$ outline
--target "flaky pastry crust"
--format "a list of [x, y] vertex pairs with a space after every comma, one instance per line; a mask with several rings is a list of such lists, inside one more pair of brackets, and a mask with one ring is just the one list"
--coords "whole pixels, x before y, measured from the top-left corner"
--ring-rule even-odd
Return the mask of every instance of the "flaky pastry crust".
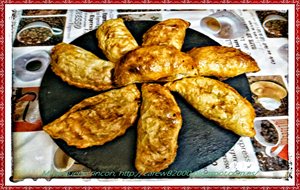
[[114, 89], [86, 99], [75, 105], [66, 113], [51, 123], [44, 126], [43, 130], [49, 134], [52, 137], [56, 139], [62, 139], [70, 146], [75, 146], [78, 148], [86, 148], [91, 146], [100, 145], [112, 140], [121, 135], [123, 135], [128, 128], [133, 125], [137, 117], [139, 105], [140, 93], [136, 85], [130, 85], [119, 89]]
[[177, 141], [179, 132], [182, 125], [182, 121], [181, 112], [173, 96], [168, 89], [158, 84], [142, 84], [142, 104], [140, 112], [140, 118], [138, 122], [137, 133], [138, 133], [135, 166], [139, 173], [143, 174], [151, 172], [158, 172], [168, 167], [174, 160], [176, 156], [177, 146], [178, 148]]
[[128, 52], [137, 48], [138, 44], [130, 32], [125, 25], [122, 19], [120, 18], [116, 18], [118, 19], [111, 19], [106, 21], [99, 26], [96, 32], [96, 36], [98, 40], [98, 45], [105, 55], [110, 62], [118, 63], [123, 56]]
[[172, 46], [179, 50], [181, 50], [182, 46], [183, 45], [186, 32], [186, 30], [190, 25], [190, 23], [182, 19], [174, 18], [172, 19], [168, 19], [160, 22], [151, 27], [143, 36], [143, 46], [152, 45], [163, 45]]
[[249, 55], [245, 53], [238, 49], [232, 47], [218, 46], [206, 46], [202, 47], [194, 48], [187, 53], [193, 58], [198, 65], [197, 67], [198, 69], [199, 75], [206, 76], [213, 76], [221, 78], [227, 78], [236, 76], [244, 73], [251, 72], [256, 72], [260, 70], [255, 60]]
[[116, 66], [114, 76], [114, 81], [117, 86], [122, 86], [133, 83], [137, 83], [157, 81], [162, 82], [167, 81], [171, 81], [185, 77], [190, 76], [196, 76], [198, 72], [197, 71], [196, 64], [190, 56], [180, 51], [173, 47], [169, 46], [163, 46], [156, 45], [152, 46], [147, 46], [141, 47], [128, 53], [124, 58], [122, 62]]
[[251, 137], [255, 136], [254, 124], [255, 112], [250, 102], [249, 102], [244, 98], [234, 89], [228, 85], [220, 81], [214, 79], [203, 77], [194, 77], [192, 78], [187, 78], [173, 82], [167, 83], [166, 85], [170, 90], [178, 92], [180, 95], [186, 99], [188, 103], [192, 105], [197, 111], [205, 117], [216, 122], [221, 126], [241, 136], [246, 136]]
[[81, 88], [85, 88], [90, 89], [97, 91], [107, 90], [113, 88], [114, 86], [112, 83], [112, 71], [116, 65], [114, 63], [107, 61], [101, 59], [92, 53], [77, 46], [65, 43], [59, 43], [52, 48], [51, 57], [51, 68], [55, 74], [59, 76], [64, 81], [71, 85]]

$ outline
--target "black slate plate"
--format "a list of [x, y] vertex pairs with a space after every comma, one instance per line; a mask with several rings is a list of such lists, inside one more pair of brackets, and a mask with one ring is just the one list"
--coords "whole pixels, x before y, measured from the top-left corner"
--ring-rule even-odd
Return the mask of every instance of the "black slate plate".
[[[239, 137], [231, 132], [223, 129], [214, 123], [208, 120], [199, 114], [178, 95], [174, 94], [177, 101], [182, 112], [183, 124], [179, 135], [177, 156], [173, 164], [167, 169], [157, 174], [145, 177], [188, 177], [189, 173], [196, 171], [210, 164], [225, 154], [238, 141]], [[136, 143], [136, 124], [127, 130], [126, 134], [102, 146], [96, 146], [84, 149], [78, 149], [72, 146], [68, 146], [63, 140], [55, 140], [58, 146], [70, 156], [80, 163], [85, 165], [93, 170], [93, 176], [104, 178], [118, 177], [125, 178], [140, 177], [137, 173], [134, 166]], [[40, 100], [40, 110], [42, 119], [44, 124], [51, 122], [66, 112], [75, 104], [88, 97], [93, 96], [100, 93], [89, 90], [82, 89], [71, 86], [64, 82], [52, 72], [49, 66], [44, 76], [41, 84], [39, 102]], [[182, 51], [187, 51], [194, 47], [213, 45], [220, 45], [208, 37], [192, 29], [187, 29], [186, 36]], [[97, 46], [97, 41], [94, 30], [76, 39], [71, 43], [92, 52], [101, 58], [106, 59]], [[134, 21], [130, 22], [124, 22], [140, 45], [142, 38], [142, 34], [157, 22], [153, 21]], [[245, 75], [241, 75], [224, 81], [236, 89], [243, 96], [251, 101], [251, 93], [249, 87], [248, 81]]]

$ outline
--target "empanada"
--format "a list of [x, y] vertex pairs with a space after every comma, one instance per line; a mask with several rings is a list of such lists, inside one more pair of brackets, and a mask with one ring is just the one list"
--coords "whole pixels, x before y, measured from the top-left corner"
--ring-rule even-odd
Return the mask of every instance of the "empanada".
[[50, 136], [56, 139], [63, 139], [68, 145], [77, 147], [78, 148], [84, 148], [96, 145], [101, 145], [116, 138], [116, 137], [124, 134], [125, 132], [136, 120], [139, 106], [140, 93], [136, 85], [131, 85], [118, 89], [114, 89], [86, 99], [75, 105], [66, 113], [54, 121], [43, 128]]
[[255, 112], [250, 102], [249, 102], [244, 98], [234, 89], [228, 85], [220, 81], [214, 79], [203, 77], [194, 77], [192, 78], [186, 78], [173, 82], [167, 83], [166, 85], [170, 90], [178, 92], [182, 96], [186, 99], [188, 103], [192, 105], [197, 111], [205, 117], [216, 122], [221, 126], [241, 136], [246, 136], [251, 137], [255, 136], [254, 124]]
[[137, 133], [137, 145], [135, 165], [139, 173], [143, 174], [151, 172], [158, 172], [168, 167], [175, 159], [178, 145], [177, 144], [178, 135], [182, 124], [181, 112], [173, 96], [167, 88], [157, 84], [142, 84], [142, 103], [140, 113], [140, 118], [138, 122]]
[[139, 48], [130, 52], [126, 55], [121, 63], [116, 66], [114, 76], [114, 81], [116, 85], [121, 86], [126, 85], [132, 83], [138, 83], [156, 81], [171, 81], [185, 77], [192, 76], [196, 76], [198, 72], [197, 71], [196, 64], [191, 57], [173, 47], [169, 46], [162, 46], [157, 45], [153, 46], [147, 46]]
[[96, 36], [98, 40], [98, 45], [105, 55], [110, 62], [118, 63], [123, 56], [128, 52], [138, 47], [138, 44], [130, 32], [125, 25], [122, 19], [120, 18], [116, 18], [118, 19], [111, 19], [106, 21], [99, 26], [96, 32]]
[[59, 43], [52, 48], [51, 59], [51, 68], [55, 74], [62, 78], [62, 80], [69, 84], [77, 87], [91, 89], [96, 91], [100, 91], [109, 89], [114, 87], [112, 83], [112, 71], [116, 65], [114, 63], [107, 61], [101, 59], [92, 53], [77, 46], [69, 44], [63, 43]]
[[173, 19], [169, 19], [158, 23], [151, 27], [143, 36], [143, 41], [142, 45], [144, 46], [149, 45], [165, 45], [172, 46], [179, 50], [181, 50], [182, 46], [183, 45], [186, 32], [186, 30], [190, 25], [190, 23], [182, 19], [174, 18]]
[[249, 55], [236, 48], [221, 46], [206, 46], [202, 47], [194, 48], [187, 53], [193, 58], [198, 65], [197, 67], [198, 69], [199, 75], [206, 76], [213, 76], [221, 78], [227, 78], [236, 76], [244, 73], [251, 72], [256, 72], [260, 70], [255, 60]]

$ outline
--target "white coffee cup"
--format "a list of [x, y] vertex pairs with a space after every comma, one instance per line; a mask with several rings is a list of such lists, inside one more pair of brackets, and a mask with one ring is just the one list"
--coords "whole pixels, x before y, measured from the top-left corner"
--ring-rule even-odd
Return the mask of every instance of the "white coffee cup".
[[285, 88], [279, 84], [275, 83], [277, 82], [270, 81], [266, 81], [263, 80], [254, 82], [250, 85], [250, 89], [253, 94], [257, 96], [257, 102], [259, 102], [265, 109], [273, 111], [277, 109], [281, 106], [281, 100], [287, 96], [287, 92]]
[[[254, 138], [262, 145], [265, 147], [265, 152], [268, 156], [273, 157], [277, 156], [281, 151], [284, 147], [286, 145], [282, 144], [281, 145], [282, 139], [282, 134], [281, 129], [270, 120], [266, 120], [271, 123], [271, 124], [275, 129], [276, 133], [277, 131], [278, 139], [276, 143], [271, 143], [266, 141], [266, 140], [261, 133], [262, 129], [261, 125], [262, 121], [261, 120], [257, 120], [256, 122], [255, 120], [255, 128], [256, 134]], [[276, 148], [273, 152], [272, 150], [275, 146]]]
[[61, 172], [65, 172], [67, 171], [74, 165], [75, 161], [75, 160], [70, 157], [63, 152], [59, 147], [54, 154], [53, 166], [56, 171]]
[[[17, 57], [13, 60], [15, 71], [15, 76], [19, 79], [23, 81], [27, 82], [39, 79], [41, 79], [48, 66], [50, 62], [50, 57], [49, 53], [43, 50], [35, 50], [37, 51], [27, 52]], [[31, 65], [34, 64], [38, 67], [37, 68], [36, 70], [28, 70], [28, 65]], [[35, 62], [39, 64], [37, 64], [33, 63]]]
[[247, 29], [244, 22], [241, 17], [230, 11], [220, 11], [203, 18], [200, 23], [201, 28], [206, 32], [214, 35], [221, 38], [230, 39], [237, 38], [243, 36], [247, 31]]
[[278, 15], [271, 14], [273, 15], [268, 15], [264, 20], [262, 24], [262, 25], [265, 30], [266, 31], [271, 34], [278, 36], [280, 36], [285, 35], [280, 33], [281, 32], [280, 29], [278, 30], [271, 28], [268, 26], [268, 22], [270, 25], [270, 22], [275, 21], [279, 21], [283, 22], [281, 24], [287, 25], [285, 26], [288, 27], [287, 24], [287, 19], [282, 16]]
[[[52, 36], [61, 35], [63, 32], [63, 30], [59, 28], [53, 27], [52, 27], [48, 24], [46, 22], [36, 21], [38, 22], [33, 22], [26, 25], [17, 33], [17, 40], [25, 44], [37, 44], [45, 42], [49, 40]], [[35, 39], [33, 42], [29, 41], [30, 39], [27, 41], [25, 41], [26, 37], [26, 31], [29, 35], [29, 38], [32, 37], [38, 38], [42, 36], [34, 35], [30, 35], [34, 28], [36, 31], [37, 29], [42, 30], [44, 30], [40, 33], [44, 35], [39, 41], [39, 39]]]

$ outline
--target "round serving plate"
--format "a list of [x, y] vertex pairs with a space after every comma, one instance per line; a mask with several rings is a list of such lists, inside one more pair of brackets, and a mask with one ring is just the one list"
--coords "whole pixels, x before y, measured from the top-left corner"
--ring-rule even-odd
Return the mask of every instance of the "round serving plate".
[[[153, 177], [157, 178], [162, 177], [175, 178], [188, 177], [190, 173], [198, 170], [212, 163], [221, 157], [232, 148], [239, 138], [239, 136], [229, 131], [222, 128], [215, 123], [205, 118], [188, 104], [178, 95], [174, 93], [175, 98], [182, 112], [183, 124], [179, 134], [177, 155], [175, 161], [165, 170], [156, 175], [143, 177]], [[92, 173], [93, 177], [109, 178], [115, 177], [128, 178], [133, 178], [142, 177], [137, 173], [134, 165], [135, 159], [137, 132], [136, 134], [136, 124], [130, 127], [124, 135], [116, 139], [101, 146], [95, 146], [83, 149], [79, 149], [73, 146], [68, 146], [63, 140], [55, 139], [56, 144], [66, 153], [78, 162], [92, 169]], [[49, 66], [42, 80], [39, 97], [40, 109], [41, 115], [44, 125], [53, 121], [68, 111], [71, 107], [84, 99], [102, 93], [90, 90], [78, 88], [67, 84], [54, 74]], [[184, 52], [196, 47], [221, 45], [210, 38], [190, 28], [186, 32], [185, 40], [182, 49]], [[98, 47], [96, 36], [96, 30], [84, 34], [70, 43], [79, 46], [95, 54], [102, 59], [106, 59], [104, 55]], [[152, 26], [158, 22], [155, 21], [129, 21], [124, 23], [140, 45], [142, 41], [142, 35]], [[251, 101], [251, 94], [248, 81], [244, 74], [230, 79], [223, 81], [236, 89], [241, 95]]]

